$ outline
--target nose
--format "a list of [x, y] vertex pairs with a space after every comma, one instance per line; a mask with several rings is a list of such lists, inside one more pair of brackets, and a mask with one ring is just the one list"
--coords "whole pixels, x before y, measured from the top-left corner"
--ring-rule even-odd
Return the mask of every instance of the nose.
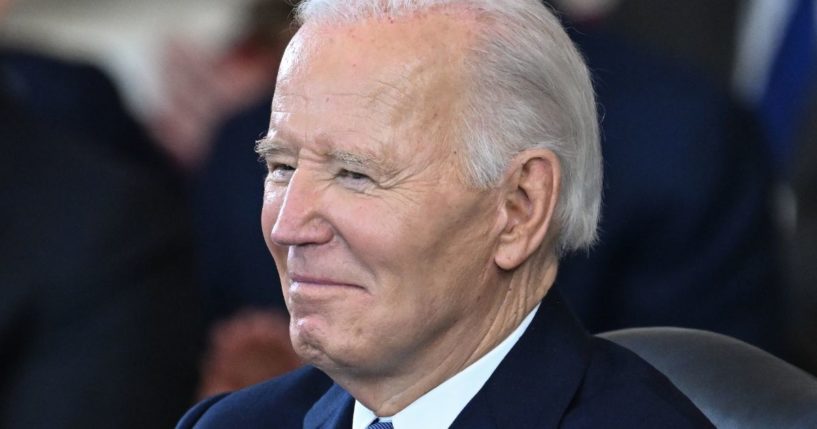
[[331, 226], [323, 215], [322, 198], [323, 191], [319, 188], [317, 182], [307, 173], [297, 169], [291, 177], [286, 189], [270, 234], [271, 241], [278, 246], [291, 246], [317, 244], [323, 244], [329, 242], [333, 235]]

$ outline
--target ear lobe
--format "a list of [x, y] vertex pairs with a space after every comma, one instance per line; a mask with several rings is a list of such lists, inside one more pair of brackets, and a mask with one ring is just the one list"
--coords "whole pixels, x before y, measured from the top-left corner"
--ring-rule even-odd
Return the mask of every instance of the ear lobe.
[[514, 160], [512, 170], [505, 178], [506, 192], [504, 210], [506, 217], [505, 226], [500, 235], [498, 248], [495, 257], [495, 263], [504, 270], [515, 269], [531, 256], [545, 241], [558, 198], [560, 181], [560, 163], [557, 156], [552, 151], [545, 149], [535, 149], [521, 152]]

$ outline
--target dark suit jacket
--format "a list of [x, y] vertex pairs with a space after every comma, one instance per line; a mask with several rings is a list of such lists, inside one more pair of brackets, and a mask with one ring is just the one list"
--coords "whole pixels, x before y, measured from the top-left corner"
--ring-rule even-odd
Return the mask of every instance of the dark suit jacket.
[[[555, 291], [545, 298], [532, 323], [483, 387], [460, 414], [451, 427], [464, 429], [533, 427], [540, 428], [709, 428], [713, 427], [698, 409], [660, 373], [628, 350], [587, 334], [564, 305], [560, 296]], [[275, 428], [341, 429], [351, 427], [354, 399], [317, 369], [308, 366], [283, 377], [230, 394], [221, 395], [202, 402], [187, 413], [178, 425], [178, 429], [253, 428]]]

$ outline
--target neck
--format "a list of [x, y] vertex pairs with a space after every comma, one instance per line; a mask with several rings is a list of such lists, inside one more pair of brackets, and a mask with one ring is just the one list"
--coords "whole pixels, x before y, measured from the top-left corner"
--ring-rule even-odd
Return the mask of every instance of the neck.
[[362, 377], [346, 374], [329, 374], [333, 379], [359, 401], [379, 416], [393, 416], [428, 392], [471, 365], [493, 349], [512, 333], [546, 294], [554, 282], [557, 271], [557, 260], [553, 258], [535, 268], [533, 264], [529, 267], [523, 266], [512, 272], [503, 272], [498, 277], [498, 283], [503, 286], [496, 288], [500, 293], [492, 307], [471, 312], [475, 316], [466, 323], [459, 323], [459, 329], [452, 329], [438, 340], [432, 352], [403, 372], [386, 377]]

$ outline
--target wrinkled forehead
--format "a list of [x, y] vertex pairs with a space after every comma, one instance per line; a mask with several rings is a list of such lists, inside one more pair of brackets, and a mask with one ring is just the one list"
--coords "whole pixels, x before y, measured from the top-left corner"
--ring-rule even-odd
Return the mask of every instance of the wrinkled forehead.
[[451, 13], [429, 13], [393, 19], [373, 18], [354, 23], [332, 24], [322, 23], [306, 24], [298, 32], [286, 50], [279, 73], [273, 109], [285, 107], [275, 103], [286, 101], [287, 106], [327, 101], [326, 97], [346, 97], [355, 100], [355, 106], [364, 109], [371, 109], [373, 114], [388, 114], [392, 121], [402, 123], [409, 119], [424, 120], [425, 115], [433, 115], [446, 106], [450, 107], [458, 102], [465, 90], [464, 61], [473, 38], [473, 24]]

